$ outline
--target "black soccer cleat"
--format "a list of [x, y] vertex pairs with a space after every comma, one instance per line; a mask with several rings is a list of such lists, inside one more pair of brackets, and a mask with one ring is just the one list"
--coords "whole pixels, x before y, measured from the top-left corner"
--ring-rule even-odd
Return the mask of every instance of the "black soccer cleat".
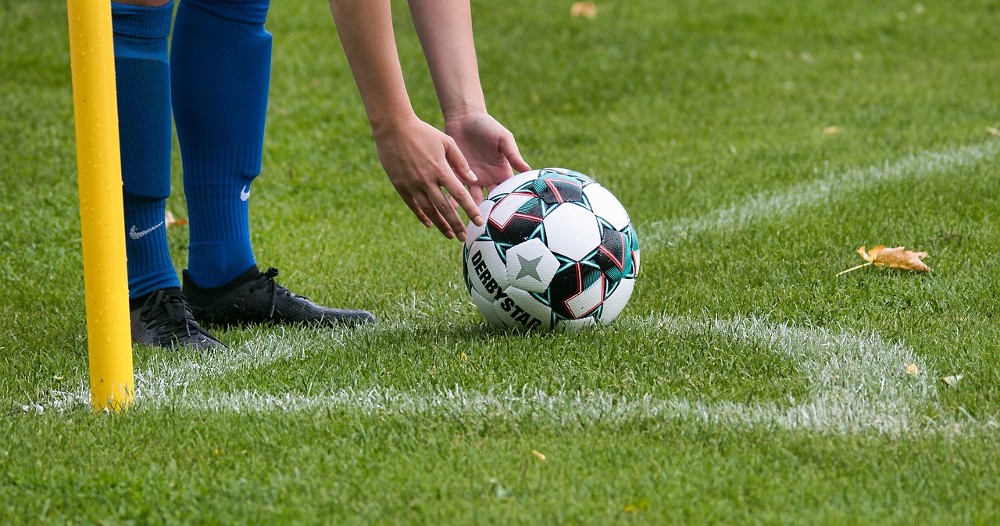
[[293, 293], [273, 280], [278, 274], [278, 270], [272, 267], [262, 272], [255, 266], [227, 284], [214, 288], [203, 288], [194, 284], [186, 269], [183, 273], [183, 293], [196, 320], [203, 323], [224, 326], [236, 326], [266, 323], [320, 325], [325, 326], [355, 326], [375, 322], [375, 317], [367, 311], [328, 308], [317, 304], [305, 297]]
[[189, 348], [200, 350], [226, 350], [224, 345], [196, 322], [179, 288], [166, 288], [158, 290], [149, 296], [139, 308], [130, 310], [131, 334], [133, 343], [148, 345], [170, 349]]

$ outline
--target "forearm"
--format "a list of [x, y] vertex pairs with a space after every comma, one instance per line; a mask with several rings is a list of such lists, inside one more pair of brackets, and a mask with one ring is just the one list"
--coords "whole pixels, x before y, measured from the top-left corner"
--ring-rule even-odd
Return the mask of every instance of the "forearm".
[[406, 90], [397, 53], [392, 26], [390, 5], [388, 0], [329, 0], [331, 9], [341, 42], [361, 95], [373, 132], [378, 136], [379, 130], [397, 121], [414, 115]]
[[446, 119], [467, 114], [487, 111], [478, 70], [473, 34], [471, 11], [469, 0], [408, 0], [416, 29], [424, 51], [443, 113]]

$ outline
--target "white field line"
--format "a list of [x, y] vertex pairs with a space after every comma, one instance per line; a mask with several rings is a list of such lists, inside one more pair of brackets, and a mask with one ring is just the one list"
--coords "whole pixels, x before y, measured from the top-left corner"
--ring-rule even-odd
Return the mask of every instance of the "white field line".
[[[545, 414], [554, 421], [587, 419], [682, 418], [711, 422], [847, 432], [865, 430], [895, 432], [924, 427], [941, 429], [958, 427], [956, 422], [921, 422], [916, 409], [937, 402], [934, 373], [905, 346], [884, 342], [881, 338], [819, 329], [798, 328], [751, 318], [712, 321], [664, 316], [644, 321], [669, 335], [711, 331], [742, 341], [761, 341], [796, 364], [809, 383], [811, 399], [780, 404], [766, 403], [748, 405], [658, 398], [647, 395], [628, 396], [600, 391], [545, 391], [509, 386], [481, 393], [458, 388], [428, 392], [399, 390], [388, 387], [361, 390], [340, 388], [316, 395], [270, 394], [246, 390], [228, 393], [205, 393], [200, 380], [242, 369], [255, 369], [302, 353], [273, 335], [250, 343], [236, 354], [205, 355], [175, 366], [164, 360], [136, 372], [136, 403], [146, 407], [174, 406], [213, 411], [293, 411], [336, 406], [367, 412], [490, 414]], [[763, 193], [698, 218], [652, 223], [642, 230], [644, 246], [655, 246], [707, 232], [744, 228], [758, 221], [777, 218], [841, 194], [865, 189], [884, 182], [912, 179], [995, 160], [1000, 152], [1000, 141], [991, 140], [981, 144], [910, 155], [895, 162], [831, 174], [772, 193]], [[89, 406], [89, 388], [84, 384], [69, 392], [52, 391], [50, 399], [24, 405], [25, 411], [64, 410]], [[902, 371], [911, 362], [922, 372], [916, 377], [906, 376]], [[990, 420], [985, 426], [995, 429], [999, 424]]]
[[977, 144], [936, 151], [927, 151], [911, 154], [892, 162], [861, 168], [851, 168], [840, 172], [828, 173], [822, 177], [787, 186], [778, 191], [758, 193], [738, 202], [694, 218], [683, 218], [667, 221], [654, 221], [638, 228], [642, 247], [659, 248], [672, 246], [678, 241], [709, 232], [740, 230], [760, 221], [771, 220], [788, 215], [804, 207], [817, 205], [831, 199], [869, 189], [883, 183], [918, 179], [936, 174], [995, 161], [1000, 154], [1000, 140], [993, 139]]
[[[279, 360], [303, 355], [302, 350], [294, 348], [276, 334], [269, 333], [230, 351], [200, 354], [189, 353], [190, 359], [177, 364], [165, 359], [154, 360], [148, 366], [134, 370], [135, 400], [145, 405], [150, 400], [154, 406], [157, 400], [174, 397], [184, 397], [189, 390], [196, 392], [202, 389], [200, 385], [203, 379], [221, 376], [235, 371], [265, 367]], [[49, 401], [42, 403], [33, 402], [23, 406], [23, 410], [41, 412], [47, 409], [62, 411], [91, 406], [89, 384], [84, 383], [74, 389], [66, 391], [53, 390]]]
[[[738, 342], [759, 342], [794, 363], [807, 384], [810, 395], [806, 400], [783, 403], [743, 404], [654, 397], [648, 394], [627, 395], [595, 390], [549, 392], [530, 387], [506, 386], [484, 392], [459, 388], [431, 390], [404, 390], [387, 387], [364, 389], [330, 387], [329, 391], [313, 394], [265, 393], [248, 389], [231, 392], [209, 392], [198, 384], [205, 379], [236, 371], [263, 368], [279, 360], [302, 355], [276, 337], [255, 341], [236, 353], [207, 355], [179, 367], [160, 362], [136, 373], [136, 406], [147, 408], [169, 407], [199, 411], [267, 412], [308, 411], [334, 407], [370, 414], [449, 414], [495, 418], [532, 415], [556, 422], [620, 422], [641, 419], [678, 419], [737, 426], [766, 426], [842, 433], [872, 431], [892, 434], [927, 428], [918, 412], [937, 402], [934, 374], [907, 346], [888, 343], [877, 336], [794, 327], [753, 318], [738, 318], [710, 321], [659, 315], [636, 322], [646, 328], [667, 335], [718, 334]], [[87, 407], [90, 397], [84, 384], [73, 392], [59, 393], [45, 405], [57, 410]], [[915, 364], [921, 373], [912, 377], [903, 372], [908, 364]]]

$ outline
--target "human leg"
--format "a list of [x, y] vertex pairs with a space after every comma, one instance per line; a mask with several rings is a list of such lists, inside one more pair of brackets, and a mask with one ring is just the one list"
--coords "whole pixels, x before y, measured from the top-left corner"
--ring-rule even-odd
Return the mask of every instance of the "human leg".
[[123, 189], [130, 298], [141, 298], [160, 288], [180, 286], [169, 253], [164, 222], [166, 197], [170, 194], [171, 124], [170, 80], [167, 59], [167, 44], [173, 9], [172, 0], [155, 7], [151, 7], [112, 3], [112, 13]]
[[178, 8], [171, 56], [174, 114], [181, 149], [191, 237], [188, 268], [184, 273], [184, 293], [197, 319], [219, 325], [271, 322], [358, 325], [375, 319], [366, 311], [337, 309], [320, 306], [276, 283], [277, 270], [258, 271], [250, 242], [248, 207], [251, 184], [261, 170], [265, 119], [270, 77], [271, 35], [263, 28], [270, 0], [181, 0]]
[[173, 11], [173, 2], [166, 0], [126, 0], [131, 3], [112, 3], [112, 17], [123, 188], [127, 265], [132, 340], [136, 343], [165, 347], [221, 348], [222, 344], [195, 322], [181, 294], [166, 239], [165, 202], [170, 190], [171, 139], [172, 141], [170, 87], [167, 45]]
[[194, 282], [205, 287], [214, 287], [227, 283], [255, 265], [249, 231], [248, 206], [252, 182], [260, 172], [270, 73], [271, 35], [263, 28], [270, 0], [182, 0], [178, 7], [171, 53], [172, 88], [174, 112], [184, 171], [184, 185], [189, 217], [190, 239], [188, 271]]

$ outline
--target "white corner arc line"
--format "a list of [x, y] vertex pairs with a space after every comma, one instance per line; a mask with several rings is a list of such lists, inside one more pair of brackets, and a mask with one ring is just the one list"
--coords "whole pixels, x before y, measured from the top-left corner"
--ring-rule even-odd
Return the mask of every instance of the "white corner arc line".
[[[336, 407], [369, 414], [456, 414], [466, 416], [542, 416], [554, 422], [618, 422], [642, 419], [678, 419], [730, 426], [764, 426], [841, 433], [872, 431], [891, 434], [924, 430], [928, 425], [919, 418], [919, 409], [938, 403], [934, 373], [905, 345], [889, 343], [876, 335], [789, 326], [749, 317], [709, 320], [663, 315], [635, 321], [646, 329], [667, 335], [718, 334], [741, 342], [760, 342], [784, 359], [791, 359], [806, 382], [810, 393], [808, 400], [744, 404], [657, 397], [646, 394], [625, 394], [595, 390], [559, 391], [551, 392], [531, 387], [505, 386], [483, 392], [458, 387], [425, 391], [381, 387], [362, 389], [332, 387], [316, 394], [266, 393], [249, 388], [230, 392], [212, 392], [200, 386], [202, 380], [240, 370], [259, 368], [302, 354], [273, 336], [252, 342], [237, 354], [206, 355], [200, 362], [186, 362], [178, 366], [158, 362], [136, 373], [136, 405], [149, 409], [172, 407], [197, 411], [268, 412], [307, 411]], [[47, 404], [51, 409], [64, 410], [89, 405], [89, 392], [84, 384], [74, 392], [54, 394]], [[922, 372], [916, 376], [905, 375], [904, 368], [912, 363]]]
[[[547, 392], [536, 388], [509, 386], [484, 393], [459, 387], [423, 392], [384, 388], [362, 389], [339, 389], [317, 395], [270, 394], [246, 390], [228, 393], [211, 393], [200, 396], [167, 397], [149, 401], [156, 405], [175, 405], [206, 411], [264, 412], [304, 411], [335, 407], [370, 413], [409, 414], [455, 414], [465, 416], [503, 416], [542, 415], [555, 422], [601, 421], [616, 422], [650, 418], [689, 420], [733, 426], [776, 426], [781, 428], [843, 433], [870, 431], [894, 434], [915, 429], [915, 410], [937, 401], [934, 374], [907, 346], [887, 343], [876, 335], [863, 335], [819, 329], [802, 329], [749, 317], [710, 321], [664, 316], [641, 320], [643, 326], [671, 335], [716, 333], [741, 341], [761, 342], [785, 359], [792, 359], [808, 382], [812, 397], [803, 401], [792, 401], [788, 404], [764, 403], [751, 404], [699, 402], [676, 398], [658, 398], [647, 394], [627, 395], [596, 390]], [[903, 372], [908, 364], [915, 364], [922, 374], [910, 377]]]

